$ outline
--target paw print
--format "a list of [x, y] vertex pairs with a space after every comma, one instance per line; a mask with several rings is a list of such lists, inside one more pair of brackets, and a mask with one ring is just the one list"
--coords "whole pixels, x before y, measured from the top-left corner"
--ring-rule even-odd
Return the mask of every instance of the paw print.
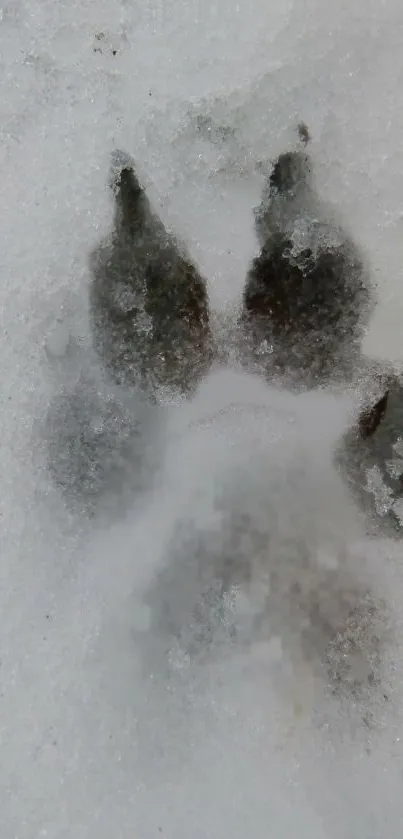
[[93, 49], [93, 53], [97, 53], [103, 55], [109, 55], [116, 56], [118, 52], [116, 45], [112, 41], [110, 37], [104, 32], [100, 32], [95, 34]]

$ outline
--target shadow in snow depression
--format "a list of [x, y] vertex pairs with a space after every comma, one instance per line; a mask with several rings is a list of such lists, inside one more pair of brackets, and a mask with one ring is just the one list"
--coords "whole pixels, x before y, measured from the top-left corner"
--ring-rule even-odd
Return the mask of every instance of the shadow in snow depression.
[[135, 608], [133, 604], [133, 629], [145, 673], [152, 673], [158, 684], [187, 680], [200, 667], [260, 648], [262, 666], [275, 669], [277, 686], [285, 685], [291, 674], [297, 692], [304, 693], [301, 676], [313, 685], [318, 679], [334, 693], [367, 700], [381, 680], [381, 649], [386, 628], [382, 602], [373, 592], [367, 562], [359, 547], [363, 535], [362, 524], [350, 496], [333, 463], [333, 450], [352, 408], [346, 399], [323, 393], [294, 395], [272, 389], [253, 376], [223, 370], [209, 374], [192, 402], [183, 405], [174, 418], [160, 484], [154, 499], [156, 529], [161, 509], [170, 522], [162, 528], [156, 563], [142, 600], [140, 628], [136, 627]]

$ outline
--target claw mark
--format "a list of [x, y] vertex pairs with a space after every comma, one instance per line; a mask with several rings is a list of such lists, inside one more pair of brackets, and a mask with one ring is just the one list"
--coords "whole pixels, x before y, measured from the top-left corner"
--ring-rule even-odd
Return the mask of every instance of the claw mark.
[[387, 406], [389, 394], [389, 390], [388, 389], [382, 397], [380, 398], [376, 404], [362, 413], [359, 420], [359, 431], [362, 438], [366, 439], [370, 437], [374, 434], [381, 422], [385, 414]]

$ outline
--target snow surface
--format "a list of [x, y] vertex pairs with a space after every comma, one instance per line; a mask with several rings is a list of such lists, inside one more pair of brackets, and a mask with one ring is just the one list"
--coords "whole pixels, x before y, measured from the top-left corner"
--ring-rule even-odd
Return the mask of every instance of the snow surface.
[[[402, 781], [403, 573], [399, 544], [366, 539], [346, 491], [342, 490], [330, 463], [334, 442], [351, 409], [347, 399], [290, 401], [237, 374], [219, 371], [204, 385], [192, 406], [178, 407], [162, 419], [165, 455], [160, 467], [145, 465], [144, 493], [137, 494], [129, 483], [121, 517], [107, 505], [95, 518], [66, 506], [46, 470], [46, 416], [60, 385], [70, 386], [82, 365], [96, 382], [100, 374], [89, 352], [87, 313], [88, 254], [110, 227], [112, 207], [106, 184], [111, 151], [118, 146], [133, 155], [165, 222], [177, 231], [208, 278], [213, 306], [226, 310], [237, 303], [250, 257], [256, 252], [251, 209], [259, 201], [262, 164], [291, 143], [299, 119], [310, 125], [320, 191], [330, 196], [367, 255], [379, 288], [379, 304], [365, 343], [369, 353], [397, 361], [403, 356], [401, 321], [403, 313], [401, 241], [403, 176], [401, 87], [403, 79], [403, 8], [397, 0], [243, 2], [188, 0], [155, 3], [106, 0], [65, 4], [46, 0], [13, 0], [0, 8], [2, 304], [2, 400], [1, 471], [0, 836], [5, 839], [78, 838], [103, 839], [290, 837], [363, 838], [400, 837], [403, 817]], [[243, 504], [230, 493], [241, 475], [250, 508], [263, 490], [271, 499], [268, 525], [279, 522], [279, 547], [287, 537], [306, 538], [303, 510], [314, 520], [318, 502], [318, 530], [309, 531], [331, 563], [340, 549], [357, 559], [358, 575], [386, 605], [380, 681], [363, 697], [328, 693], [326, 676], [304, 666], [279, 598], [275, 637], [238, 654], [230, 647], [202, 662], [191, 663], [184, 648], [167, 675], [164, 643], [154, 625], [165, 596], [164, 570], [178, 524], [189, 522], [221, 539], [215, 504], [217, 484], [227, 504]], [[180, 572], [172, 585], [180, 612], [198, 585]], [[269, 433], [256, 440], [253, 405], [264, 411]], [[294, 655], [295, 673], [288, 680], [280, 667], [289, 650]], [[297, 421], [299, 432], [283, 438], [278, 427]], [[306, 493], [300, 512], [294, 462]]]

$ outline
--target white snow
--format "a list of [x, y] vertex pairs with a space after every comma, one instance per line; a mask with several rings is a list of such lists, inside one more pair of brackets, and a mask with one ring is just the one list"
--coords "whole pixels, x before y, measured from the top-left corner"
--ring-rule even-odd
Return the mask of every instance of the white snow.
[[[401, 91], [403, 75], [403, 8], [397, 0], [245, 2], [109, 0], [62, 3], [51, 0], [10, 0], [0, 10], [1, 311], [0, 680], [0, 837], [7, 839], [152, 839], [222, 839], [400, 837], [403, 817], [402, 780], [403, 573], [400, 544], [365, 539], [351, 503], [330, 466], [331, 448], [351, 409], [347, 399], [305, 399], [303, 409], [262, 387], [255, 396], [252, 379], [220, 371], [202, 387], [193, 405], [174, 408], [165, 429], [168, 445], [155, 488], [128, 502], [126, 515], [90, 520], [65, 506], [46, 469], [43, 421], [58, 385], [75, 374], [67, 365], [70, 343], [87, 359], [87, 256], [111, 225], [112, 205], [106, 186], [111, 151], [119, 147], [132, 154], [164, 221], [179, 233], [208, 278], [212, 301], [219, 310], [236, 305], [249, 261], [256, 251], [252, 212], [263, 186], [259, 165], [291, 143], [296, 123], [302, 118], [310, 128], [320, 191], [329, 195], [367, 255], [379, 287], [379, 304], [365, 342], [369, 353], [398, 362], [402, 359], [402, 226], [403, 164]], [[385, 604], [381, 683], [363, 699], [327, 694], [325, 674], [317, 676], [298, 659], [294, 675], [280, 674], [288, 650], [287, 620], [280, 604], [275, 636], [238, 655], [230, 648], [198, 665], [189, 664], [186, 650], [176, 657], [177, 676], [157, 667], [163, 646], [153, 628], [155, 609], [145, 596], [165, 564], [176, 526], [184, 519], [221, 538], [214, 491], [229, 499], [238, 474], [246, 483], [245, 495], [252, 511], [260, 490], [271, 493], [270, 521], [279, 520], [281, 546], [288, 515], [292, 537], [304, 532], [303, 512], [315, 519], [316, 502], [320, 553], [325, 566], [334, 567], [335, 536], [342, 536], [365, 582]], [[291, 453], [295, 453], [306, 495], [299, 515]], [[264, 403], [268, 434], [256, 440], [253, 410]], [[186, 612], [188, 588], [182, 597], [179, 573], [177, 597]], [[301, 420], [297, 436], [281, 430]], [[250, 603], [241, 600], [241, 615], [250, 615]]]

